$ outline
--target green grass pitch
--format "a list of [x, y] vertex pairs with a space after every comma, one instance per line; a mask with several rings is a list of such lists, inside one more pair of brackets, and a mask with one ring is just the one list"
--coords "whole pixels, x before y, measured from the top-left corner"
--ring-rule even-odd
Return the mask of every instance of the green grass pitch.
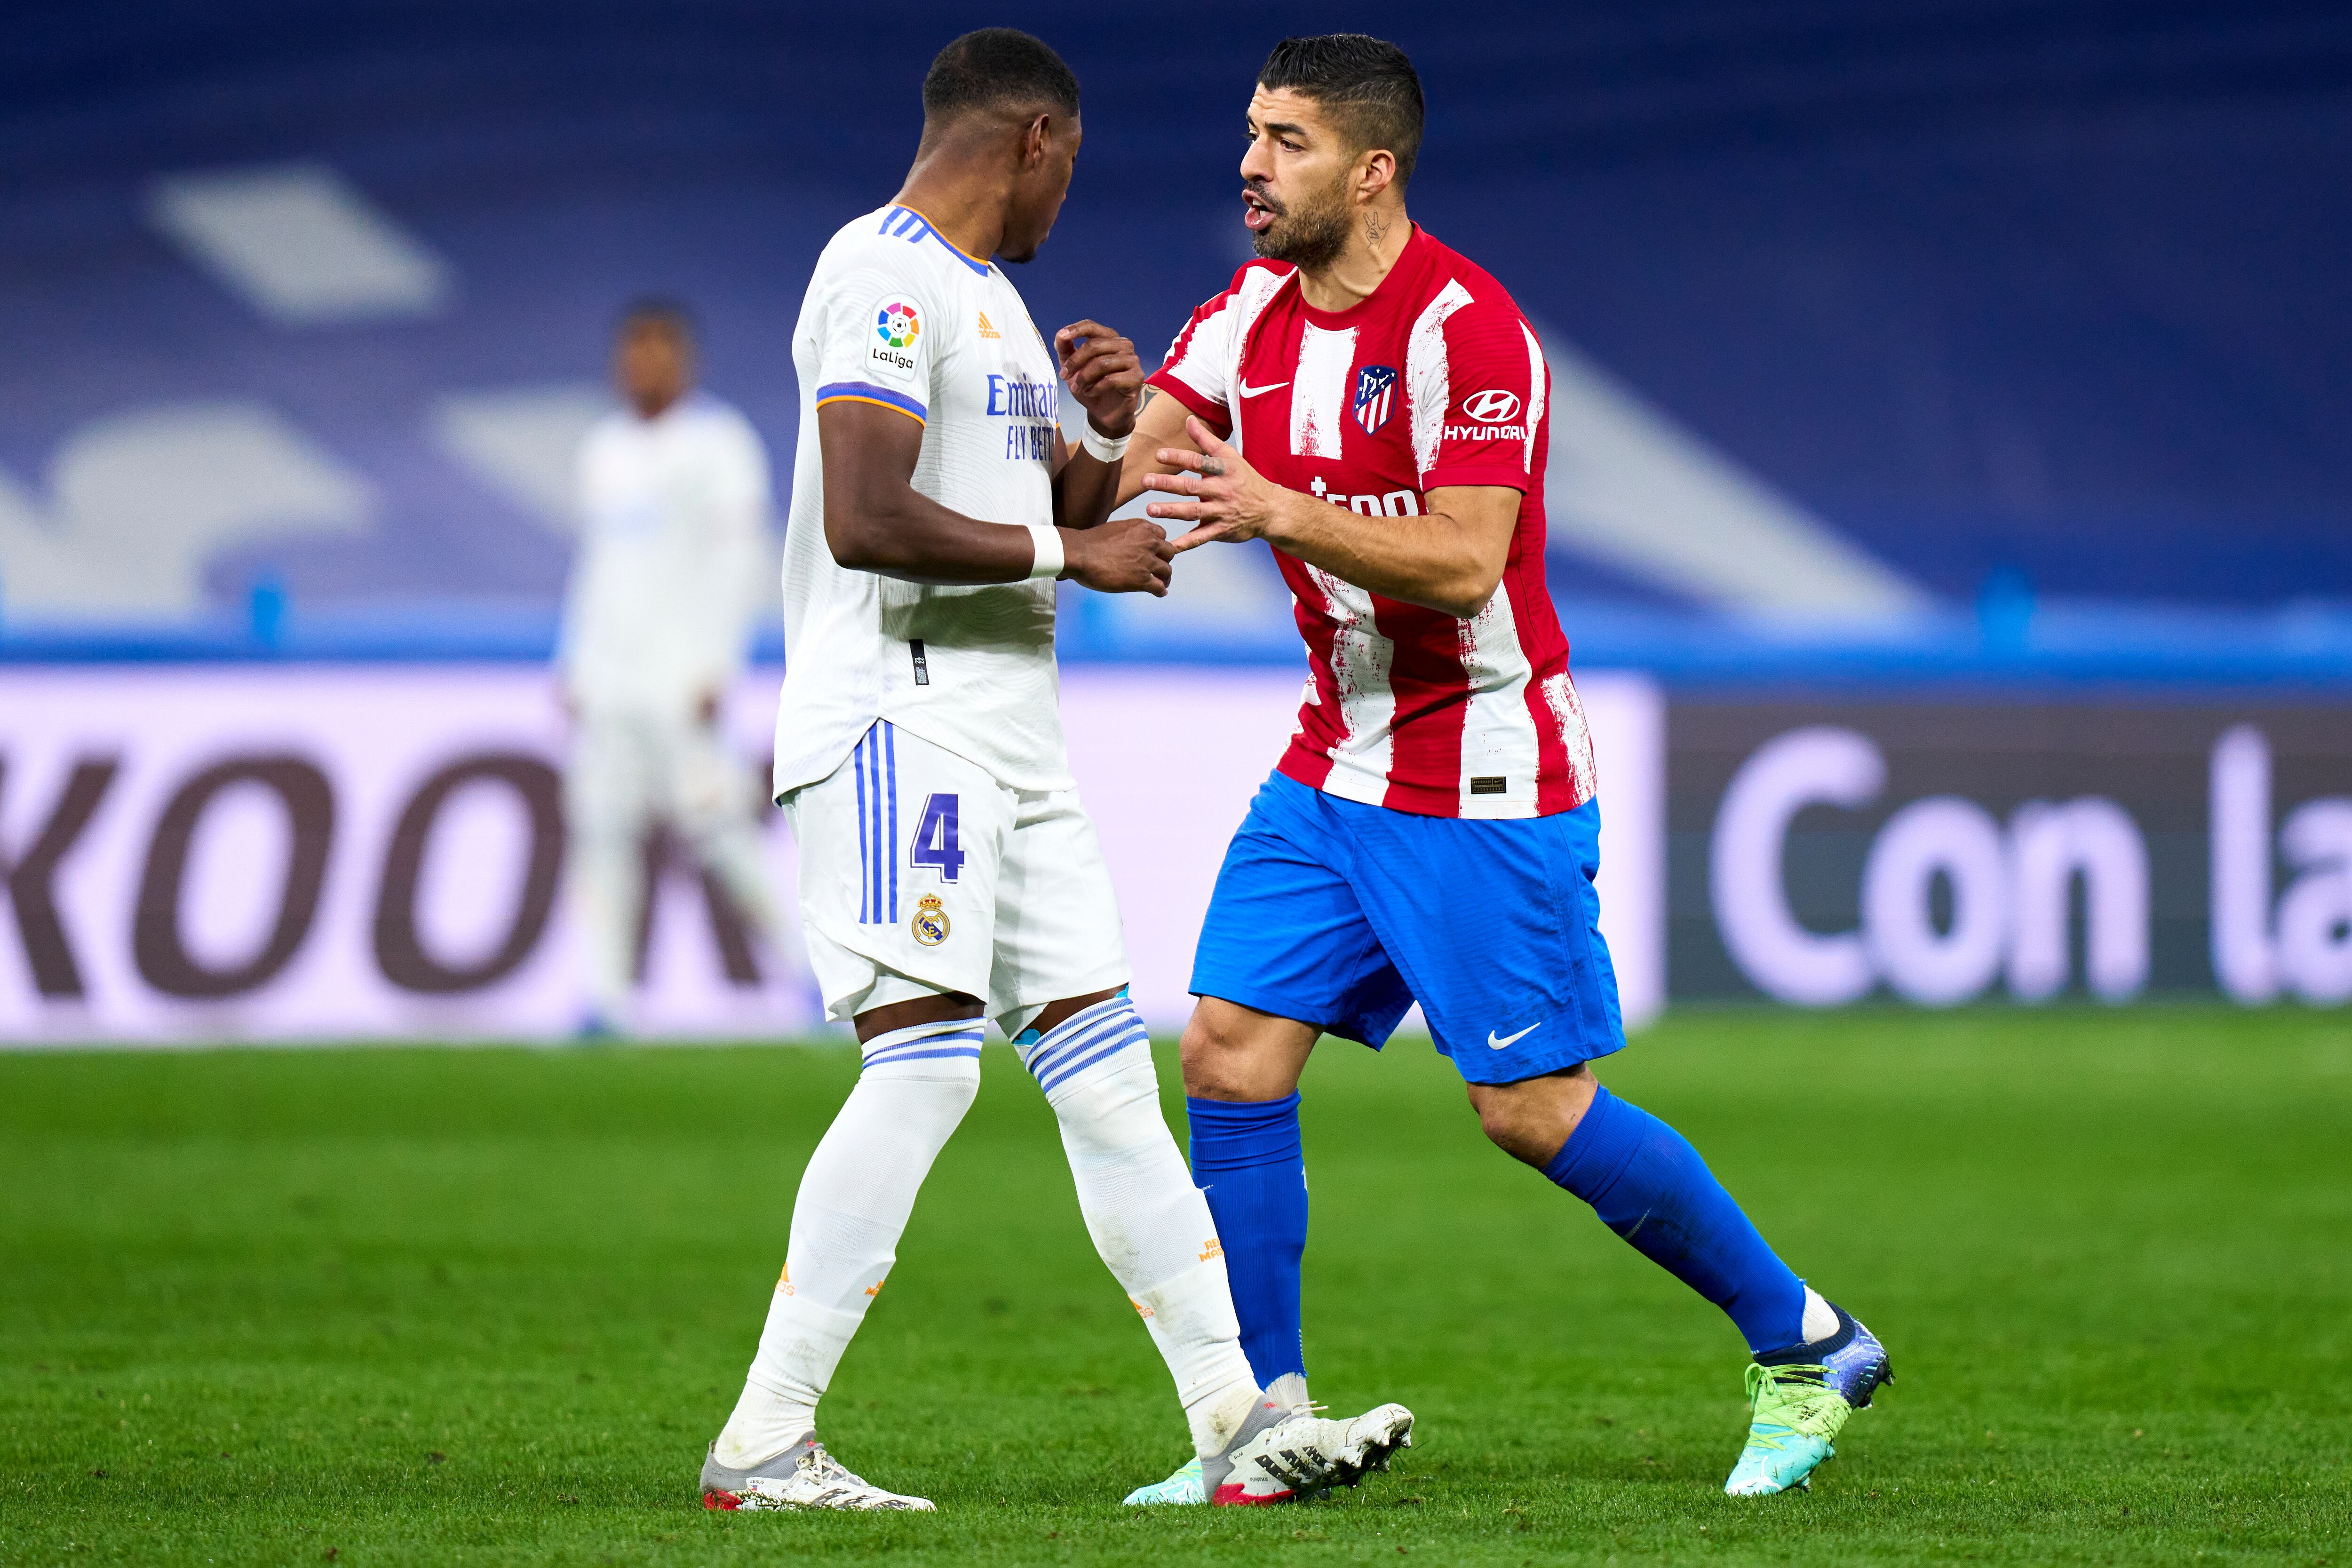
[[1400, 1398], [1421, 1415], [1420, 1441], [1391, 1473], [1322, 1504], [1257, 1511], [1124, 1511], [1115, 1500], [1183, 1457], [1182, 1426], [1149, 1339], [1086, 1243], [1047, 1113], [1008, 1051], [990, 1050], [980, 1103], [933, 1174], [891, 1280], [833, 1386], [825, 1436], [853, 1469], [938, 1500], [937, 1516], [711, 1515], [697, 1503], [696, 1466], [733, 1399], [780, 1262], [797, 1173], [855, 1072], [846, 1049], [421, 1050], [0, 1057], [0, 1562], [185, 1563], [2352, 1563], [2352, 1019], [2302, 1012], [1982, 1010], [1954, 1015], [1688, 1013], [1652, 1030], [1601, 1075], [1688, 1134], [1799, 1270], [1862, 1313], [1889, 1343], [1900, 1380], [1855, 1421], [1811, 1494], [1735, 1501], [1718, 1492], [1743, 1431], [1742, 1351], [1728, 1325], [1548, 1185], [1483, 1144], [1448, 1067], [1423, 1045], [1323, 1047], [1305, 1085], [1314, 1218], [1306, 1307], [1317, 1395], [1340, 1409]]

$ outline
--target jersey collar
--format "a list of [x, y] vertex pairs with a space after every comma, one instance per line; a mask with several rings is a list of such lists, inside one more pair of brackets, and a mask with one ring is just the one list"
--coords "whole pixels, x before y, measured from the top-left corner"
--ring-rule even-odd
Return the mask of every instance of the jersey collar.
[[[1320, 310], [1306, 301], [1301, 284], [1300, 304], [1307, 321], [1325, 329], [1341, 329], [1360, 324], [1378, 308], [1412, 289], [1425, 269], [1434, 243], [1416, 222], [1407, 244], [1390, 270], [1370, 295], [1340, 312]], [[1292, 275], [1295, 281], [1300, 276], [1295, 268]]]
[[[927, 237], [936, 240], [974, 271], [984, 276], [990, 272], [990, 265], [985, 259], [972, 256], [947, 239], [927, 214], [902, 203], [893, 203], [889, 210], [890, 214], [908, 214], [923, 232], [908, 237]], [[894, 225], [891, 217], [886, 215], [885, 231], [904, 234], [908, 226], [901, 220]]]

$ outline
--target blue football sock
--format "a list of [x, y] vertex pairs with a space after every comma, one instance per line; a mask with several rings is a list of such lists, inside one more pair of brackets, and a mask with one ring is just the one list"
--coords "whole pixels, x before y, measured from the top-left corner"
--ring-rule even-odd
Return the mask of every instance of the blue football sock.
[[1664, 1123], [1601, 1087], [1580, 1123], [1544, 1172], [1555, 1184], [1590, 1203], [1609, 1228], [1729, 1314], [1757, 1355], [1801, 1342], [1806, 1297], [1802, 1281], [1780, 1260], [1686, 1140]]
[[1300, 1263], [1307, 1233], [1307, 1202], [1297, 1110], [1300, 1097], [1295, 1092], [1278, 1101], [1240, 1103], [1187, 1097], [1192, 1163], [1195, 1182], [1202, 1189], [1223, 1247], [1243, 1348], [1261, 1389], [1286, 1374], [1305, 1375], [1300, 1302]]

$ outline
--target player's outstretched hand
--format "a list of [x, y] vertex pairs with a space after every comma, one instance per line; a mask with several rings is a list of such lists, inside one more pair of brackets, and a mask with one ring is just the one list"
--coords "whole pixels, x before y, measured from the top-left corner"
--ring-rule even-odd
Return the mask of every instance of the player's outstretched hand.
[[1130, 434], [1136, 420], [1144, 374], [1134, 342], [1088, 318], [1063, 328], [1055, 334], [1055, 344], [1062, 376], [1075, 399], [1087, 410], [1088, 421], [1099, 434], [1116, 440]]
[[1087, 530], [1064, 530], [1066, 548], [1065, 575], [1088, 588], [1104, 592], [1147, 592], [1156, 596], [1166, 596], [1172, 571], [1171, 561], [1176, 549], [1160, 525], [1141, 517], [1117, 517]]
[[1183, 500], [1152, 503], [1145, 508], [1150, 517], [1197, 524], [1174, 540], [1172, 549], [1179, 553], [1214, 541], [1240, 542], [1261, 537], [1275, 520], [1286, 491], [1261, 477], [1229, 444], [1220, 440], [1198, 417], [1187, 417], [1186, 433], [1200, 450], [1192, 453], [1167, 446], [1156, 453], [1157, 462], [1178, 472], [1145, 476], [1145, 487], [1180, 497]]

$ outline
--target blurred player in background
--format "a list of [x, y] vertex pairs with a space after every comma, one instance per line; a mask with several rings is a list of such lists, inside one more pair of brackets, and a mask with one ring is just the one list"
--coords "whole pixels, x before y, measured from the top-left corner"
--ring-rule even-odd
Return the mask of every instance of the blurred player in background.
[[[1249, 1375], [1212, 1219], [1162, 1118], [1148, 1036], [1130, 1002], [1118, 912], [1096, 833], [1069, 776], [1057, 708], [1055, 579], [1106, 591], [1166, 592], [1171, 549], [1162, 528], [1141, 517], [1108, 522], [1143, 375], [1131, 341], [1091, 321], [1065, 329], [1050, 351], [994, 256], [1026, 263], [1045, 241], [1067, 191], [1080, 139], [1077, 81], [1053, 50], [1024, 32], [990, 27], [954, 41], [929, 68], [917, 160], [895, 200], [842, 227], [819, 258], [793, 340], [803, 406], [783, 574], [787, 650], [773, 782], [799, 842], [806, 949], [831, 1016], [855, 1020], [862, 1075], [807, 1164], [793, 1206], [787, 1258], [742, 1394], [701, 1472], [708, 1508], [929, 1510], [929, 1502], [872, 1486], [832, 1458], [815, 1435], [818, 1399], [889, 1270], [921, 1182], [976, 1094], [985, 1019], [1010, 1036], [1055, 1114], [1087, 1227], [1173, 1375], [1212, 1503], [1268, 1503], [1354, 1479], [1408, 1440], [1412, 1416], [1393, 1405], [1343, 1423], [1270, 1402]], [[1072, 452], [1059, 433], [1059, 380], [1088, 413], [1083, 446]], [[765, 1223], [772, 1188], [748, 1180], [730, 1223]]]
[[774, 945], [778, 921], [753, 815], [761, 794], [751, 772], [730, 749], [719, 721], [726, 695], [745, 663], [753, 620], [766, 588], [766, 523], [771, 505], [769, 461], [757, 434], [736, 409], [695, 388], [696, 348], [689, 317], [677, 305], [648, 300], [628, 308], [617, 329], [612, 372], [625, 406], [599, 420], [584, 440], [576, 465], [581, 544], [567, 595], [558, 654], [562, 693], [577, 724], [565, 789], [573, 893], [585, 942], [590, 1002], [583, 1035], [626, 1028], [647, 885], [644, 852], [647, 831], [660, 819], [676, 830], [761, 937]]
[[[1597, 922], [1598, 808], [1593, 754], [1544, 573], [1548, 377], [1538, 340], [1510, 296], [1489, 275], [1413, 225], [1403, 206], [1424, 115], [1418, 75], [1396, 47], [1359, 34], [1284, 40], [1268, 58], [1248, 108], [1244, 204], [1257, 256], [1195, 314], [1153, 376], [1121, 492], [1162, 491], [1150, 515], [1196, 525], [1176, 547], [1267, 538], [1293, 592], [1312, 671], [1297, 731], [1228, 851], [1201, 938], [1192, 986], [1200, 999], [1181, 1043], [1195, 1166], [1226, 1248], [1244, 1344], [1257, 1375], [1277, 1396], [1306, 1401], [1297, 1282], [1307, 1215], [1296, 1091], [1310, 1051], [1324, 1031], [1379, 1047], [1416, 999], [1493, 1141], [1592, 1207], [1617, 1233], [1730, 1315], [1750, 1348], [1751, 1431], [1726, 1490], [1742, 1495], [1803, 1485], [1847, 1416], [1887, 1375], [1885, 1350], [1855, 1320], [1810, 1290], [1774, 1253], [1689, 1145], [1663, 1122], [1601, 1089], [1586, 1062], [1623, 1047], [1613, 969]], [[1129, 1501], [1199, 1500], [1198, 1482], [1182, 1471]]]

